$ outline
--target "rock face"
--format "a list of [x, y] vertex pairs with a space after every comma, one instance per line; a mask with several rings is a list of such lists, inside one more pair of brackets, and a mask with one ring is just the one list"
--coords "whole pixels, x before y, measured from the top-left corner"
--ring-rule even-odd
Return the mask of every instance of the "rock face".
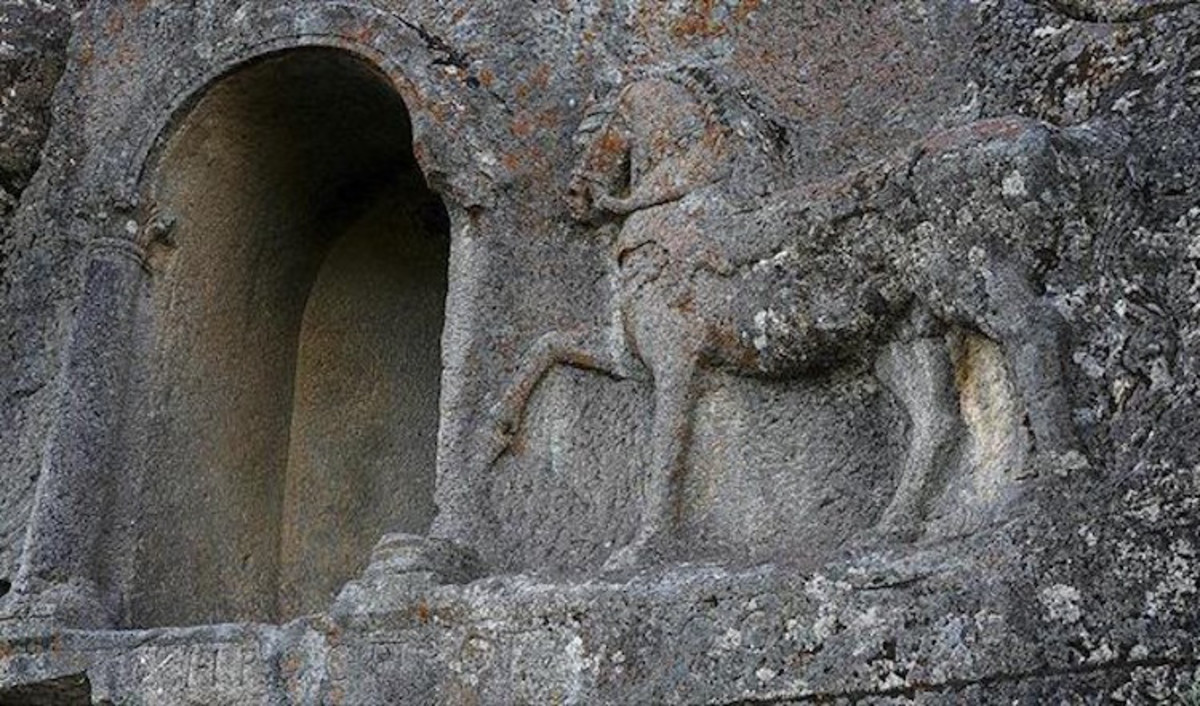
[[208, 0], [86, 4], [9, 2], [0, 8], [2, 244], [0, 274], [0, 703], [1071, 703], [1200, 701], [1200, 106], [1200, 5], [1180, 0], [879, 2], [569, 3]]
[[28, 432], [46, 423], [33, 399], [46, 387], [53, 372], [44, 364], [45, 346], [51, 342], [58, 317], [50, 313], [56, 290], [61, 288], [62, 243], [49, 244], [50, 236], [37, 230], [19, 230], [12, 225], [23, 194], [38, 168], [49, 127], [51, 95], [66, 63], [66, 50], [73, 3], [6, 2], [0, 9], [0, 82], [5, 87], [0, 100], [0, 292], [4, 298], [4, 343], [0, 350], [0, 389], [5, 399], [0, 408], [0, 434], [3, 438], [4, 473], [0, 477], [0, 587], [9, 585], [14, 575], [37, 477], [36, 451], [32, 447], [38, 434]]

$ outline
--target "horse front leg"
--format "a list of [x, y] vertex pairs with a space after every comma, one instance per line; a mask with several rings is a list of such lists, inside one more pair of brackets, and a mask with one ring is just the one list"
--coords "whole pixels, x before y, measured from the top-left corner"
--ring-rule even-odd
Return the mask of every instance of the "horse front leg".
[[527, 404], [535, 389], [554, 366], [563, 365], [599, 372], [617, 378], [628, 377], [619, 354], [595, 344], [581, 331], [564, 331], [556, 330], [542, 334], [524, 354], [519, 367], [497, 402], [490, 407], [491, 434], [486, 435], [484, 457], [489, 465], [510, 447], [521, 425]]
[[647, 552], [672, 534], [679, 522], [681, 485], [690, 446], [696, 391], [699, 354], [693, 351], [680, 349], [653, 365], [655, 400], [653, 424], [653, 455], [645, 486], [639, 526], [633, 541], [612, 555], [605, 564], [606, 571], [628, 569], [643, 563]]

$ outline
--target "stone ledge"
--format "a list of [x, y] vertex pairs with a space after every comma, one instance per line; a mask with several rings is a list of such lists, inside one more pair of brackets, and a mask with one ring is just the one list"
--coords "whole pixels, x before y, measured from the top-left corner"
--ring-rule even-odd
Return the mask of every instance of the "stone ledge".
[[[1135, 702], [1159, 692], [1181, 699], [1200, 689], [1200, 636], [1186, 628], [1197, 624], [1196, 607], [1150, 625], [1140, 616], [1107, 616], [1105, 634], [1098, 634], [1056, 599], [1054, 587], [1038, 586], [1031, 568], [1003, 558], [997, 533], [991, 540], [924, 548], [905, 555], [872, 554], [811, 573], [770, 566], [742, 571], [695, 565], [634, 577], [626, 582], [547, 583], [528, 576], [494, 577], [463, 586], [412, 585], [412, 591], [391, 593], [389, 606], [369, 612], [311, 616], [285, 625], [227, 625], [145, 630], [17, 635], [0, 640], [0, 684], [14, 686], [86, 672], [97, 697], [119, 703], [148, 699], [156, 703], [267, 703], [284, 696], [297, 703], [632, 703], [972, 702], [1127, 692]], [[1073, 605], [1120, 598], [1086, 594], [1062, 598]]]

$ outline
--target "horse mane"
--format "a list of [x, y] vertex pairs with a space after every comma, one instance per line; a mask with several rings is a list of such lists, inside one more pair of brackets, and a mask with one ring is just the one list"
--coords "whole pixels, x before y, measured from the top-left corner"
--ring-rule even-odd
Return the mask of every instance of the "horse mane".
[[[619, 103], [630, 87], [649, 80], [669, 82], [683, 88], [700, 109], [707, 121], [719, 126], [742, 145], [734, 151], [735, 169], [749, 175], [773, 175], [776, 180], [788, 181], [792, 175], [790, 167], [796, 160], [795, 130], [771, 117], [783, 113], [767, 104], [768, 100], [751, 86], [722, 69], [711, 65], [682, 64], [671, 66], [654, 66], [638, 72], [586, 108], [573, 140], [576, 150], [584, 152], [596, 135], [619, 111]], [[735, 192], [747, 191], [742, 196], [753, 200], [761, 189], [748, 182], [730, 185]]]

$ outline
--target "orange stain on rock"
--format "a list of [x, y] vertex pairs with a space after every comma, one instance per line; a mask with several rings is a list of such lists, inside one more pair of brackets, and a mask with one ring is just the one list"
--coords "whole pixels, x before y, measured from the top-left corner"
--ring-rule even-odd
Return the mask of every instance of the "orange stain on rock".
[[375, 38], [375, 30], [370, 26], [363, 26], [360, 30], [353, 34], [352, 39], [357, 42], [366, 45], [372, 44]]
[[736, 23], [740, 24], [745, 22], [751, 14], [753, 14], [761, 5], [761, 0], [743, 0], [733, 11], [733, 17]]
[[105, 24], [105, 31], [110, 34], [116, 34], [122, 31], [124, 27], [124, 17], [120, 9], [117, 9], [112, 12]]
[[85, 66], [90, 65], [93, 61], [95, 56], [94, 46], [90, 41], [86, 41], [81, 44], [79, 55], [79, 63]]
[[541, 112], [536, 116], [535, 121], [537, 127], [544, 130], [548, 130], [556, 128], [561, 124], [562, 120], [560, 115], [557, 110], [552, 109], [548, 109]]
[[446, 105], [439, 103], [427, 103], [426, 108], [428, 113], [434, 120], [440, 124], [445, 123], [450, 116], [450, 110]]
[[544, 64], [535, 69], [528, 82], [529, 85], [535, 88], [544, 88], [548, 86], [551, 73], [551, 66]]
[[627, 141], [619, 135], [613, 132], [606, 132], [600, 140], [598, 147], [601, 152], [607, 155], [619, 155], [624, 153], [628, 147]]
[[713, 0], [701, 0], [687, 15], [677, 21], [672, 28], [673, 35], [681, 38], [690, 37], [715, 37], [726, 33], [726, 28], [721, 24], [713, 19]]
[[527, 137], [533, 133], [535, 129], [535, 124], [522, 114], [514, 117], [510, 127], [510, 132], [515, 136], [519, 138], [523, 138]]

